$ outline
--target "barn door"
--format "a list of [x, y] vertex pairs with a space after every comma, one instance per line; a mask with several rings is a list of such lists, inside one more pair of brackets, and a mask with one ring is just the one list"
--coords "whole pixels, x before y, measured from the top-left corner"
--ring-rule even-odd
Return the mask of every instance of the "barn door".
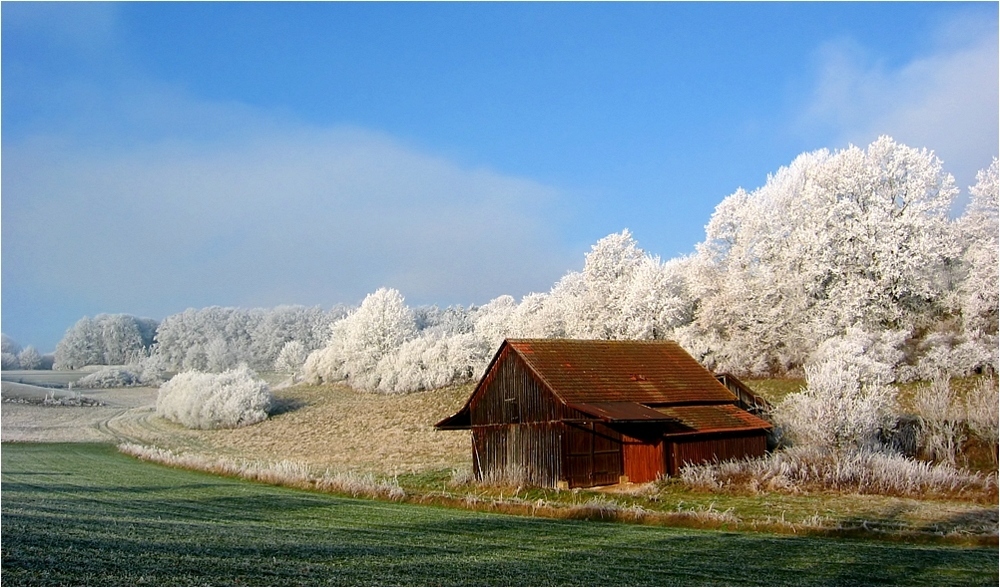
[[622, 474], [622, 449], [620, 436], [603, 425], [592, 422], [568, 424], [566, 438], [567, 476], [570, 487], [586, 487], [619, 483], [619, 478]]

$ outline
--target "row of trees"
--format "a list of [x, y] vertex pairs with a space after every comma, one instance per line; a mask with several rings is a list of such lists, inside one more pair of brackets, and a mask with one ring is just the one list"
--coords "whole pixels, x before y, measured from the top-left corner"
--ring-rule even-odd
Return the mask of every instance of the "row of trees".
[[71, 327], [56, 346], [54, 369], [76, 369], [90, 365], [120, 365], [136, 363], [150, 354], [158, 324], [156, 320], [124, 314], [100, 314], [93, 318], [84, 317]]
[[598, 241], [586, 257], [583, 271], [567, 273], [548, 293], [532, 293], [518, 301], [501, 295], [480, 308], [452, 308], [450, 321], [433, 329], [423, 328], [398, 292], [385, 288], [369, 296], [359, 308], [333, 326], [327, 346], [308, 357], [304, 372], [312, 382], [344, 380], [359, 388], [392, 392], [437, 386], [478, 375], [503, 337], [674, 338], [710, 368], [750, 375], [801, 374], [810, 366], [843, 359], [883, 382], [930, 379], [941, 373], [959, 374], [997, 369], [997, 255], [998, 245], [997, 162], [979, 173], [967, 210], [956, 220], [948, 216], [958, 191], [952, 177], [930, 151], [913, 149], [884, 136], [867, 147], [803, 154], [754, 192], [739, 190], [719, 204], [707, 227], [706, 237], [693, 255], [664, 262], [642, 251], [627, 230]]
[[948, 215], [959, 189], [931, 151], [913, 149], [883, 136], [867, 147], [802, 154], [755, 191], [738, 190], [720, 203], [706, 228], [706, 238], [690, 256], [664, 261], [643, 251], [627, 230], [599, 240], [585, 257], [583, 270], [566, 273], [548, 292], [530, 294], [519, 300], [503, 295], [480, 307], [408, 307], [399, 291], [383, 288], [368, 296], [359, 307], [247, 309], [213, 307], [171, 315], [159, 323], [120, 314], [81, 319], [58, 345], [56, 366], [71, 367], [96, 363], [128, 363], [130, 358], [155, 354], [165, 370], [223, 371], [244, 363], [257, 370], [301, 371], [310, 381], [345, 381], [361, 389], [398, 392], [435, 387], [478, 377], [504, 337], [555, 337], [612, 339], [673, 338], [711, 369], [754, 375], [801, 373], [826, 361], [845, 359], [883, 381], [929, 379], [941, 372], [958, 374], [997, 369], [997, 265], [998, 235], [997, 161], [980, 172], [965, 213], [954, 220]]
[[5, 334], [0, 334], [0, 352], [1, 370], [15, 370], [22, 369], [26, 370], [49, 369], [52, 365], [54, 359], [51, 355], [45, 356], [38, 352], [36, 348], [30, 345], [23, 348], [17, 341]]
[[257, 370], [271, 370], [286, 344], [293, 342], [300, 348], [301, 359], [290, 365], [301, 366], [306, 353], [322, 346], [326, 341], [330, 324], [347, 314], [342, 306], [327, 312], [318, 307], [282, 306], [271, 309], [214, 308], [190, 309], [167, 317], [161, 322], [125, 314], [102, 314], [93, 318], [85, 317], [68, 330], [57, 346], [54, 360], [56, 369], [75, 369], [90, 365], [135, 365], [147, 363], [149, 358], [154, 358], [159, 369], [176, 372], [190, 370], [220, 372], [245, 364]]

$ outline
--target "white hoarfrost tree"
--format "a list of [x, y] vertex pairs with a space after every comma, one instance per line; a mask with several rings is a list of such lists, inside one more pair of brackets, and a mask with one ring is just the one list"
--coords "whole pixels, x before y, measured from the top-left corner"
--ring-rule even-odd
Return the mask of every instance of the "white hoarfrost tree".
[[138, 361], [149, 354], [152, 346], [157, 325], [155, 320], [124, 314], [101, 314], [92, 318], [84, 317], [69, 329], [57, 345], [55, 355], [55, 369], [76, 369], [89, 365], [124, 365]]
[[346, 380], [352, 385], [364, 390], [374, 390], [378, 388], [380, 377], [376, 369], [381, 359], [396, 350], [417, 334], [415, 318], [411, 309], [407, 307], [401, 294], [395, 289], [381, 288], [367, 296], [358, 309], [332, 325], [330, 338], [326, 347], [314, 352], [307, 358], [304, 368], [306, 378], [316, 383]]
[[765, 186], [750, 193], [740, 190], [720, 203], [713, 215], [689, 275], [689, 286], [698, 303], [693, 336], [712, 344], [705, 360], [721, 370], [763, 374], [799, 369], [819, 344], [854, 327], [875, 333], [888, 330], [914, 333], [941, 315], [951, 268], [961, 253], [947, 214], [958, 189], [932, 152], [907, 147], [882, 136], [865, 149], [854, 147], [832, 153], [825, 151], [804, 154], [769, 178]]
[[41, 367], [43, 359], [41, 355], [33, 346], [29, 345], [22, 350], [17, 356], [20, 365], [20, 369], [29, 370], [35, 370]]
[[274, 366], [275, 371], [286, 373], [295, 374], [300, 371], [306, 359], [307, 355], [305, 346], [300, 341], [289, 341], [284, 345], [279, 353]]
[[959, 219], [958, 223], [964, 246], [962, 258], [965, 274], [958, 287], [959, 306], [961, 311], [965, 347], [954, 360], [966, 362], [965, 368], [991, 367], [993, 371], [997, 371], [998, 316], [1000, 301], [998, 294], [998, 255], [1000, 248], [1000, 234], [998, 194], [998, 162], [995, 157], [990, 167], [977, 173], [977, 184], [970, 188], [971, 201], [964, 215]]
[[15, 355], [15, 356], [20, 353], [22, 349], [20, 344], [12, 338], [5, 334], [0, 333], [0, 352]]
[[396, 393], [434, 389], [450, 385], [457, 382], [465, 382], [479, 376], [491, 357], [492, 351], [483, 345], [480, 339], [469, 333], [446, 335], [431, 333], [407, 341], [396, 351], [382, 357], [376, 369], [379, 375], [378, 392]]
[[18, 358], [18, 356], [12, 353], [2, 352], [2, 361], [0, 361], [0, 369], [5, 370], [15, 370], [20, 369], [20, 364]]
[[283, 347], [290, 341], [299, 341], [308, 352], [321, 347], [329, 333], [329, 325], [346, 314], [346, 310], [339, 306], [326, 313], [320, 307], [282, 306], [271, 309], [244, 309], [213, 306], [201, 309], [188, 309], [181, 313], [166, 317], [161, 323], [156, 335], [158, 350], [168, 370], [194, 370], [218, 372], [244, 364], [260, 370], [271, 370]]
[[685, 274], [688, 260], [679, 259], [664, 263], [640, 249], [629, 230], [600, 239], [586, 255], [583, 272], [571, 272], [562, 278], [545, 298], [522, 300], [522, 306], [529, 305], [530, 312], [521, 312], [520, 306], [515, 314], [534, 317], [534, 321], [525, 321], [520, 330], [528, 335], [545, 337], [560, 336], [603, 339], [656, 339], [668, 337], [675, 328], [689, 322], [692, 306], [687, 290]]
[[158, 395], [156, 407], [157, 415], [179, 423], [189, 428], [206, 429], [234, 428], [253, 424], [267, 419], [272, 402], [272, 397], [268, 385], [245, 366], [218, 374], [212, 374], [189, 371], [178, 374], [162, 385]]

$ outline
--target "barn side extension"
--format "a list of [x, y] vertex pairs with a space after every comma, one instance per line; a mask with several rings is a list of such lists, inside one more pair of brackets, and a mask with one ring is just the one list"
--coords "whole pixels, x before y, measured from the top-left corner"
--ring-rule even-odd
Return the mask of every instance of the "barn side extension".
[[574, 488], [613, 484], [621, 481], [644, 482], [677, 473], [683, 464], [764, 455], [769, 423], [740, 407], [741, 399], [675, 343], [668, 341], [603, 341], [539, 339], [511, 339], [503, 342], [469, 400], [459, 412], [437, 423], [438, 429], [471, 429], [473, 469], [477, 479], [488, 482]]

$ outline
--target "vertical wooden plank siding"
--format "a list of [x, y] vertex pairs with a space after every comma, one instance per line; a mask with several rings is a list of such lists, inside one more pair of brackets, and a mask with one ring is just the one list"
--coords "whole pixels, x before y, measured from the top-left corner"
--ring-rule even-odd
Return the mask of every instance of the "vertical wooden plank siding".
[[670, 475], [676, 475], [682, 466], [686, 464], [695, 464], [739, 458], [764, 456], [766, 449], [766, 432], [762, 432], [740, 436], [692, 439], [668, 439], [666, 448], [668, 453], [666, 461]]
[[561, 425], [554, 423], [539, 423], [541, 424], [500, 425], [473, 427], [473, 465], [476, 478], [487, 483], [519, 486], [524, 485], [556, 487], [562, 469], [561, 458]]
[[471, 425], [476, 426], [481, 425], [527, 423], [550, 422], [558, 420], [560, 415], [556, 401], [536, 380], [517, 355], [507, 349], [497, 362], [488, 378], [484, 392], [470, 406]]
[[517, 355], [507, 349], [499, 358], [488, 378], [485, 389], [469, 408], [473, 434], [473, 455], [474, 473], [477, 479], [491, 483], [517, 485], [525, 484], [549, 487], [555, 487], [561, 478], [562, 466], [562, 434], [565, 428], [558, 420], [559, 408], [556, 401], [536, 380]]

